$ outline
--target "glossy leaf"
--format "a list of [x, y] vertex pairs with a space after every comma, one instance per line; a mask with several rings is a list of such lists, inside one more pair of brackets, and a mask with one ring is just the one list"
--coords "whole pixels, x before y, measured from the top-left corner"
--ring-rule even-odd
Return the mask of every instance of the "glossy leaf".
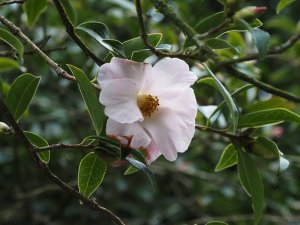
[[256, 167], [254, 162], [251, 157], [249, 157], [247, 153], [243, 152], [242, 150], [238, 150], [238, 172], [240, 180], [241, 183], [248, 194], [251, 197], [252, 201], [252, 205], [254, 212], [254, 223], [255, 225], [259, 224], [259, 223], [261, 219], [264, 207], [264, 191], [263, 184], [260, 173]]
[[208, 39], [206, 42], [207, 45], [213, 49], [221, 49], [230, 48], [234, 48], [233, 46], [229, 44], [225, 41], [221, 39], [211, 38], [213, 39]]
[[16, 69], [19, 69], [19, 65], [17, 61], [16, 63], [16, 61], [9, 58], [6, 58], [0, 57], [0, 72], [5, 71]]
[[297, 0], [280, 0], [280, 1], [277, 6], [276, 11], [277, 15], [278, 14], [285, 8]]
[[152, 171], [148, 166], [141, 162], [129, 156], [128, 155], [125, 159], [134, 167], [137, 168], [137, 169], [142, 171], [148, 178], [153, 188], [156, 186], [156, 180], [154, 175]]
[[279, 149], [276, 143], [273, 141], [265, 137], [258, 137], [255, 141], [251, 147], [250, 151], [257, 155], [258, 155], [267, 159], [269, 159], [276, 158], [276, 159], [278, 162], [278, 170], [277, 174], [279, 175], [287, 169], [289, 165], [289, 161], [283, 157], [283, 154]]
[[38, 86], [39, 85], [40, 77], [36, 77], [31, 74], [27, 73], [22, 75], [17, 78], [16, 79], [11, 86], [8, 96], [7, 100], [10, 111], [16, 120], [18, 121], [29, 106], [31, 101], [35, 94]]
[[72, 23], [72, 24], [76, 24], [77, 20], [77, 13], [74, 9], [72, 5], [69, 3], [73, 1], [71, 0], [60, 0], [60, 2], [61, 2], [68, 17]]
[[275, 109], [270, 109], [253, 112], [240, 116], [239, 121], [238, 127], [240, 128], [249, 127], [260, 127], [272, 124], [277, 124], [285, 121], [292, 122], [300, 123], [300, 116], [297, 114], [289, 110], [282, 108], [273, 108]]
[[21, 41], [9, 32], [4, 29], [0, 28], [0, 39], [5, 42], [9, 45], [14, 49], [16, 50], [22, 60], [23, 57], [24, 49], [24, 47]]
[[[34, 145], [39, 147], [43, 147], [48, 146], [48, 142], [43, 138], [36, 134], [31, 132], [25, 131], [24, 133], [28, 140]], [[45, 151], [41, 152], [38, 153], [40, 159], [45, 163], [49, 163], [50, 159], [50, 149], [49, 151]]]
[[215, 171], [218, 172], [235, 165], [237, 164], [237, 151], [232, 144], [228, 144], [230, 145], [227, 145], [222, 154], [216, 167], [215, 166]]
[[130, 175], [140, 170], [138, 169], [137, 168], [133, 166], [129, 166], [125, 172], [124, 171], [124, 175]]
[[35, 25], [34, 24], [38, 19], [42, 12], [44, 12], [47, 8], [47, 0], [28, 0], [23, 4], [23, 8], [27, 17], [27, 21], [29, 26]]
[[95, 89], [85, 74], [82, 70], [74, 66], [70, 65], [68, 65], [68, 66], [72, 73], [76, 78], [78, 85], [79, 89], [87, 107], [87, 109], [91, 118], [93, 124], [97, 135], [100, 135], [101, 132], [103, 127], [104, 113], [103, 108], [100, 103], [97, 96]]
[[84, 196], [88, 197], [99, 187], [103, 180], [106, 172], [107, 167], [106, 162], [101, 159], [98, 155], [93, 152], [92, 152], [88, 154], [81, 160], [79, 167], [78, 174], [78, 184], [79, 192], [83, 194]]
[[124, 56], [124, 52], [122, 43], [116, 40], [109, 39], [109, 31], [106, 25], [103, 23], [95, 21], [89, 21], [79, 24], [75, 29], [75, 30], [80, 31], [82, 31], [86, 33], [96, 40], [97, 42], [110, 51], [118, 55]]
[[[143, 41], [140, 36], [135, 38], [131, 39], [124, 42], [123, 41], [124, 51], [126, 58], [132, 58], [132, 53], [141, 50], [146, 49], [146, 46], [145, 46]], [[160, 33], [154, 33], [152, 34], [148, 34], [148, 42], [154, 47], [156, 47], [160, 42], [162, 38], [162, 34]]]
[[237, 107], [229, 92], [228, 91], [223, 85], [212, 72], [205, 64], [202, 64], [206, 69], [210, 75], [214, 80], [228, 107], [231, 115], [233, 127], [234, 132], [237, 132], [237, 128], [239, 116], [239, 112]]
[[259, 101], [255, 102], [247, 107], [247, 111], [250, 112], [260, 111], [262, 110], [278, 108], [284, 108], [290, 110], [294, 108], [295, 108], [295, 104], [284, 99], [276, 96], [273, 96], [273, 97], [267, 100], [263, 101]]
[[254, 28], [256, 29], [251, 29], [250, 32], [254, 41], [256, 47], [260, 56], [261, 57], [265, 55], [266, 55], [267, 52], [269, 47], [269, 43], [270, 37], [269, 33], [258, 28]]

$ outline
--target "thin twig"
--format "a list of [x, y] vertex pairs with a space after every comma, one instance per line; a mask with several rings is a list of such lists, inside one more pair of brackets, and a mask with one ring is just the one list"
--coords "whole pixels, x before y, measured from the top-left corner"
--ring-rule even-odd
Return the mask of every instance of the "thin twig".
[[41, 161], [34, 147], [27, 138], [10, 112], [2, 98], [0, 98], [0, 111], [2, 115], [4, 115], [12, 126], [15, 132], [15, 135], [28, 151], [33, 158], [38, 167], [44, 172], [44, 174], [63, 190], [80, 200], [90, 208], [96, 211], [109, 217], [119, 225], [125, 225], [123, 221], [117, 216], [112, 212], [106, 208], [100, 205], [93, 199], [89, 199], [77, 191], [59, 178], [55, 175], [43, 161]]
[[195, 128], [201, 131], [212, 133], [215, 133], [228, 138], [231, 140], [237, 140], [241, 138], [241, 136], [228, 133], [225, 131], [212, 128], [200, 125], [196, 125]]
[[99, 58], [82, 42], [75, 32], [74, 26], [68, 17], [62, 4], [60, 1], [61, 0], [53, 0], [54, 3], [60, 16], [63, 23], [66, 29], [66, 31], [76, 44], [81, 48], [85, 55], [91, 58], [96, 64], [100, 66], [104, 64], [104, 61]]
[[[267, 56], [278, 54], [280, 54], [287, 50], [296, 44], [300, 39], [300, 33], [295, 35], [294, 35], [285, 42], [282, 44], [274, 48], [269, 50], [266, 55]], [[222, 62], [217, 66], [218, 68], [223, 66], [230, 65], [242, 62], [259, 59], [259, 54], [255, 53], [254, 54], [250, 54], [244, 57], [242, 57], [235, 59], [229, 60]]]
[[26, 2], [28, 0], [11, 0], [9, 1], [10, 0], [2, 2], [1, 1], [0, 6], [14, 4], [22, 4]]
[[[43, 58], [45, 62], [49, 65], [55, 70], [58, 75], [68, 80], [75, 81], [76, 81], [76, 78], [60, 67], [60, 65], [55, 62], [49, 57], [35, 44], [23, 33], [19, 27], [18, 27], [13, 23], [8, 20], [2, 16], [0, 16], [0, 22], [6, 26], [12, 33], [16, 35], [32, 48], [35, 52]], [[93, 85], [96, 89], [100, 89], [98, 85], [94, 84]]]
[[98, 147], [90, 144], [85, 145], [81, 144], [70, 144], [58, 143], [60, 144], [55, 144], [43, 147], [41, 147], [35, 146], [35, 150], [38, 152], [49, 151], [56, 151], [69, 149], [73, 149], [88, 150]]

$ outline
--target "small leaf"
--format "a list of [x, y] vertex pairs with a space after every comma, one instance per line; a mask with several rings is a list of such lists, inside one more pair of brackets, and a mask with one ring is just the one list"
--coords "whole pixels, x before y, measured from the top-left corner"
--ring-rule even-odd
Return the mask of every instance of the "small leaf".
[[47, 8], [47, 0], [28, 0], [23, 4], [23, 8], [26, 14], [27, 18], [28, 25], [31, 26], [37, 21], [42, 12], [44, 12]]
[[255, 165], [254, 161], [246, 153], [241, 150], [238, 150], [238, 172], [240, 180], [241, 183], [248, 194], [251, 197], [252, 201], [252, 205], [254, 212], [254, 225], [258, 225], [261, 219], [264, 207], [264, 192], [263, 183], [259, 172]]
[[207, 45], [213, 49], [222, 49], [231, 48], [235, 49], [234, 48], [233, 46], [229, 44], [225, 41], [221, 39], [213, 38], [209, 39], [206, 42]]
[[22, 75], [17, 78], [16, 79], [11, 86], [8, 96], [7, 100], [8, 102], [8, 107], [10, 111], [16, 120], [18, 121], [29, 106], [31, 101], [35, 94], [38, 86], [39, 85], [40, 77], [36, 77], [31, 74], [27, 73]]
[[202, 64], [206, 69], [214, 80], [228, 107], [231, 115], [233, 127], [233, 131], [236, 133], [237, 132], [237, 128], [239, 116], [239, 112], [237, 107], [229, 92], [217, 78], [209, 68], [204, 64]]
[[133, 166], [129, 166], [125, 172], [124, 175], [130, 175], [138, 171], [140, 170], [138, 169], [137, 168]]
[[66, 13], [68, 17], [72, 23], [72, 24], [76, 24], [77, 22], [77, 13], [74, 9], [74, 8], [70, 3], [71, 0], [60, 0], [60, 1], [63, 6]]
[[141, 162], [129, 156], [128, 155], [125, 159], [134, 167], [138, 169], [139, 170], [141, 170], [148, 178], [153, 188], [156, 186], [156, 182], [155, 177], [152, 171], [148, 166]]
[[[124, 42], [123, 41], [124, 50], [126, 58], [130, 58], [129, 59], [132, 57], [132, 53], [141, 50], [146, 49], [146, 46], [145, 46], [143, 41], [140, 36], [135, 38], [131, 39]], [[149, 44], [150, 44], [154, 47], [156, 47], [160, 42], [162, 38], [162, 34], [160, 33], [153, 33], [147, 35]]]
[[212, 221], [205, 224], [206, 225], [229, 225], [227, 223], [219, 221]]
[[257, 49], [260, 57], [265, 56], [267, 52], [269, 47], [269, 43], [270, 37], [269, 33], [258, 28], [253, 28], [255, 29], [251, 29], [250, 32], [251, 34]]
[[24, 49], [24, 47], [21, 41], [9, 32], [4, 29], [0, 28], [0, 39], [7, 43], [9, 45], [16, 50], [22, 60], [23, 57]]
[[0, 72], [5, 71], [16, 69], [19, 69], [19, 65], [16, 61], [9, 58], [6, 58], [0, 57]]
[[84, 196], [88, 197], [94, 192], [95, 192], [102, 182], [107, 168], [106, 162], [101, 159], [98, 155], [93, 152], [92, 152], [88, 154], [81, 160], [79, 167], [78, 174], [78, 184], [79, 192], [83, 194]]
[[218, 172], [235, 165], [237, 164], [237, 151], [232, 144], [228, 144], [230, 145], [227, 145], [222, 154], [216, 167], [215, 168], [215, 172]]
[[225, 20], [225, 15], [223, 11], [212, 15], [204, 19], [200, 22], [198, 23], [194, 29], [199, 33], [204, 33], [216, 27], [220, 24]]
[[96, 40], [97, 42], [110, 51], [118, 55], [124, 56], [124, 52], [122, 43], [116, 40], [109, 39], [109, 31], [106, 25], [103, 23], [95, 21], [89, 21], [79, 24], [75, 29], [75, 30], [80, 31], [82, 31], [86, 33]]
[[277, 6], [276, 11], [277, 15], [278, 14], [285, 8], [289, 5], [296, 1], [297, 0], [280, 0], [280, 1]]
[[279, 175], [287, 169], [289, 165], [289, 161], [282, 156], [283, 155], [282, 153], [275, 142], [265, 137], [258, 137], [250, 148], [251, 148], [250, 151], [257, 155], [261, 156], [267, 159], [269, 159], [276, 158], [278, 162], [278, 170], [277, 174]]
[[71, 71], [74, 76], [75, 76], [78, 83], [78, 85], [79, 89], [87, 107], [87, 109], [92, 120], [97, 135], [100, 135], [101, 132], [103, 127], [104, 113], [103, 108], [100, 103], [97, 97], [96, 92], [93, 86], [85, 74], [82, 70], [76, 67], [71, 65], [67, 65]]
[[260, 127], [272, 124], [277, 124], [285, 121], [292, 122], [300, 123], [300, 116], [297, 114], [289, 110], [282, 108], [273, 108], [275, 109], [270, 109], [253, 112], [243, 115], [240, 117], [238, 126], [239, 128], [252, 127], [257, 128], [255, 127]]
[[[24, 131], [24, 133], [28, 140], [34, 145], [39, 147], [43, 147], [48, 146], [48, 142], [45, 139], [34, 133], [26, 131]], [[41, 152], [38, 153], [40, 159], [45, 163], [49, 163], [50, 159], [50, 149], [49, 151], [45, 151]]]

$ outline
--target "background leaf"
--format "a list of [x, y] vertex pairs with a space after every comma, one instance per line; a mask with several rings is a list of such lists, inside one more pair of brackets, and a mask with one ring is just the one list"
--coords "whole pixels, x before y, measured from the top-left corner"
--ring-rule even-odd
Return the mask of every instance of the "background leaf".
[[19, 69], [20, 68], [18, 63], [16, 61], [9, 58], [6, 58], [0, 57], [0, 72], [2, 71], [6, 71], [15, 69]]
[[30, 103], [36, 92], [37, 88], [39, 84], [40, 78], [38, 77], [33, 76], [32, 74], [27, 73], [18, 77], [13, 83], [10, 89], [7, 99], [8, 109], [9, 107], [10, 111], [16, 120], [18, 121], [29, 106]]
[[239, 122], [238, 126], [239, 128], [250, 127], [261, 127], [267, 125], [273, 124], [277, 124], [285, 121], [292, 122], [300, 123], [300, 116], [297, 114], [289, 110], [282, 108], [273, 108], [275, 109], [270, 109], [253, 112], [243, 115], [239, 118]]
[[[43, 147], [48, 146], [48, 142], [43, 138], [36, 134], [31, 132], [25, 131], [24, 133], [25, 135], [32, 144], [37, 146], [39, 147]], [[41, 160], [47, 164], [50, 160], [50, 150], [48, 151], [39, 152], [38, 154]]]
[[93, 152], [92, 152], [88, 154], [81, 160], [79, 167], [78, 174], [78, 184], [79, 192], [83, 194], [84, 196], [88, 197], [99, 187], [103, 180], [107, 167], [106, 162], [101, 159], [98, 155]]
[[29, 26], [33, 26], [34, 24], [38, 19], [42, 12], [44, 12], [47, 8], [47, 0], [28, 0], [23, 4], [23, 8], [25, 12], [27, 17], [27, 21]]
[[9, 45], [16, 50], [19, 55], [22, 61], [24, 51], [24, 47], [21, 41], [9, 32], [4, 29], [0, 28], [0, 39], [7, 43]]
[[68, 66], [72, 73], [76, 78], [81, 94], [84, 100], [87, 107], [87, 109], [91, 118], [95, 129], [98, 136], [101, 133], [103, 126], [104, 113], [103, 108], [100, 103], [97, 97], [95, 89], [85, 74], [82, 70], [74, 66], [70, 65], [68, 65]]
[[259, 224], [259, 223], [261, 219], [264, 207], [264, 190], [262, 180], [259, 172], [255, 165], [254, 161], [244, 152], [242, 150], [238, 150], [238, 172], [241, 183], [252, 200], [252, 205], [254, 212], [254, 223], [255, 225]]
[[280, 0], [280, 1], [277, 6], [276, 11], [277, 15], [278, 14], [285, 8], [297, 0]]

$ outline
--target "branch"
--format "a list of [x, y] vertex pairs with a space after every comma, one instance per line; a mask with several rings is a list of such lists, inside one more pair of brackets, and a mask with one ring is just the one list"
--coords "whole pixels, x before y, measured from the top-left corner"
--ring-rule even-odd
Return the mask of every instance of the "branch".
[[[284, 43], [272, 49], [267, 52], [267, 56], [278, 54], [280, 54], [287, 50], [297, 43], [300, 39], [300, 33], [295, 35], [294, 35]], [[239, 58], [222, 62], [216, 67], [218, 68], [222, 66], [230, 65], [242, 62], [259, 59], [259, 54], [255, 53], [256, 54], [250, 54], [244, 57]]]
[[87, 150], [96, 148], [97, 146], [89, 144], [85, 145], [81, 144], [66, 144], [60, 143], [58, 144], [54, 144], [49, 146], [41, 147], [34, 146], [36, 152], [51, 151], [56, 151], [61, 150], [72, 149]]
[[[21, 39], [27, 44], [39, 55], [44, 59], [44, 61], [54, 69], [58, 75], [68, 80], [75, 81], [76, 81], [76, 78], [61, 68], [60, 65], [55, 62], [49, 57], [35, 44], [23, 33], [19, 27], [18, 27], [13, 23], [8, 20], [2, 16], [0, 16], [0, 22], [6, 26], [10, 31]], [[93, 85], [96, 89], [100, 89], [98, 85], [94, 84]]]
[[100, 59], [83, 43], [80, 39], [75, 32], [74, 26], [68, 17], [63, 6], [60, 1], [61, 0], [53, 0], [54, 3], [60, 16], [63, 23], [66, 29], [66, 31], [76, 44], [81, 48], [85, 55], [89, 57], [99, 66], [103, 65], [104, 63], [104, 61]]
[[2, 2], [1, 1], [0, 6], [12, 4], [22, 4], [26, 2], [28, 0], [11, 0], [9, 1], [10, 0]]
[[125, 225], [123, 221], [111, 211], [100, 205], [93, 199], [89, 199], [80, 193], [56, 176], [43, 161], [41, 161], [34, 147], [26, 137], [16, 121], [13, 117], [3, 100], [0, 97], [0, 110], [1, 114], [5, 116], [12, 126], [14, 130], [16, 136], [25, 147], [33, 158], [36, 164], [44, 173], [48, 178], [66, 192], [72, 195], [84, 203], [90, 208], [96, 211], [109, 217], [119, 225]]
[[212, 128], [200, 125], [199, 126], [198, 124], [194, 127], [200, 131], [208, 132], [211, 133], [215, 133], [228, 138], [231, 140], [238, 140], [243, 136], [238, 135], [234, 135], [226, 132], [227, 131], [219, 130]]
[[231, 66], [230, 66], [225, 67], [225, 68], [230, 76], [232, 76], [238, 79], [254, 85], [264, 91], [272, 94], [286, 99], [293, 102], [300, 103], [300, 97], [294, 95], [288, 92], [281, 89], [275, 87], [271, 85], [258, 80], [247, 75], [243, 73]]

